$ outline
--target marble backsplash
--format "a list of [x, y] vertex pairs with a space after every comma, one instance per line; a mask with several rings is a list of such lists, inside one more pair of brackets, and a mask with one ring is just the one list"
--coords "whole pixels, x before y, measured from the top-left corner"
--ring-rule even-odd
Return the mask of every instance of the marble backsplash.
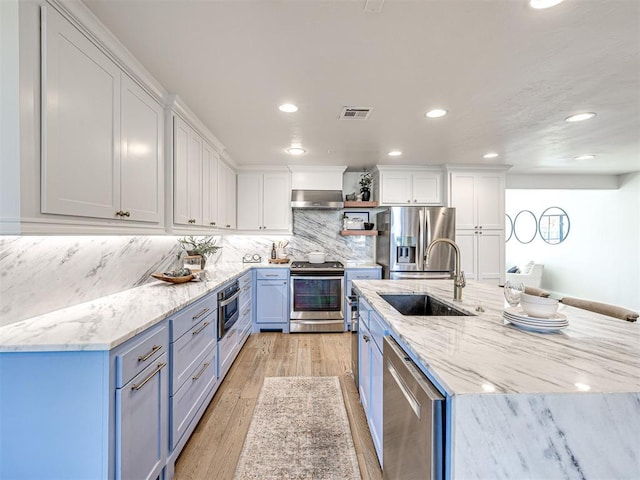
[[[171, 269], [179, 264], [178, 256], [182, 251], [175, 236], [0, 236], [0, 327], [39, 315], [139, 286], [153, 280], [149, 273]], [[326, 252], [329, 259], [357, 261], [373, 261], [374, 253], [373, 237], [357, 236], [341, 237], [339, 233], [341, 226], [340, 211], [293, 210], [293, 235], [227, 235], [218, 237], [218, 243], [224, 247], [208, 263], [207, 268], [215, 268], [216, 263], [240, 262], [245, 253], [258, 253], [265, 261], [269, 258], [272, 242], [289, 241], [286, 251], [295, 259], [304, 259], [308, 252], [321, 250]]]

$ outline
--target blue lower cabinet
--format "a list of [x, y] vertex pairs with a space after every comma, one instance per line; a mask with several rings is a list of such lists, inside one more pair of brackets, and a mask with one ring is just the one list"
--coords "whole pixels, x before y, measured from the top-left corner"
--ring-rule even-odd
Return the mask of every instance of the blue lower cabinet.
[[[367, 420], [376, 452], [381, 466], [383, 465], [382, 433], [383, 397], [383, 364], [382, 343], [384, 335], [388, 333], [386, 325], [375, 311], [370, 311], [365, 301], [364, 308], [361, 312], [359, 327], [359, 390], [361, 401]], [[367, 322], [363, 316], [369, 320]]]
[[289, 295], [289, 269], [258, 269], [256, 275], [256, 294], [255, 331], [276, 329], [285, 332], [289, 332], [289, 318], [290, 314]]
[[116, 390], [116, 479], [154, 479], [161, 475], [167, 458], [168, 430], [168, 388], [169, 378], [167, 365], [168, 357], [166, 351], [129, 382]]

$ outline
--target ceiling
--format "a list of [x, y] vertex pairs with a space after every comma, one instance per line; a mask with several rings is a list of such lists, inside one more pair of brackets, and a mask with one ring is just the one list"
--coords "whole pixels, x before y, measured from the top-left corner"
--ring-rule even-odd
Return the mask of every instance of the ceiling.
[[[86, 4], [169, 92], [177, 93], [226, 147], [228, 155], [239, 165], [348, 165], [352, 171], [376, 165], [513, 164], [511, 173], [620, 174], [640, 170], [640, 3], [636, 0], [568, 0], [549, 10], [532, 10], [525, 0], [386, 0], [379, 13], [366, 12], [364, 0], [317, 1], [313, 0], [223, 0], [85, 0]], [[337, 120], [343, 106], [374, 108], [368, 120]], [[583, 111], [598, 113], [594, 119], [578, 123], [565, 123], [566, 116]], [[433, 107], [445, 108], [450, 113], [441, 119], [426, 119], [424, 113]], [[284, 150], [297, 142], [307, 151], [303, 156], [291, 157]], [[278, 106], [288, 101], [299, 106], [298, 113], [280, 113]], [[582, 154], [595, 154], [594, 160], [575, 160]], [[402, 150], [401, 157], [388, 157], [389, 150]], [[482, 156], [493, 151], [500, 155], [489, 161]]]

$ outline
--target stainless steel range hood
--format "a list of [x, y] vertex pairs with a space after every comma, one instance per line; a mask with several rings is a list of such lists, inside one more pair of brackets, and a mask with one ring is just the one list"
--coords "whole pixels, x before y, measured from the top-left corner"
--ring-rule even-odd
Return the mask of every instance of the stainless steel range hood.
[[344, 205], [342, 195], [342, 191], [338, 190], [292, 190], [291, 203], [291, 207], [299, 209], [339, 209], [344, 208]]

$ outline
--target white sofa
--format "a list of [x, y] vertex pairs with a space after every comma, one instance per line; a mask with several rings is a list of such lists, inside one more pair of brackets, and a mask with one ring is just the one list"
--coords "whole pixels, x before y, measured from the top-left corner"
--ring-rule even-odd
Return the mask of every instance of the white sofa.
[[520, 267], [520, 273], [506, 273], [506, 281], [522, 281], [526, 286], [540, 288], [542, 276], [544, 268], [544, 264], [539, 264], [532, 262], [530, 262], [524, 266]]

